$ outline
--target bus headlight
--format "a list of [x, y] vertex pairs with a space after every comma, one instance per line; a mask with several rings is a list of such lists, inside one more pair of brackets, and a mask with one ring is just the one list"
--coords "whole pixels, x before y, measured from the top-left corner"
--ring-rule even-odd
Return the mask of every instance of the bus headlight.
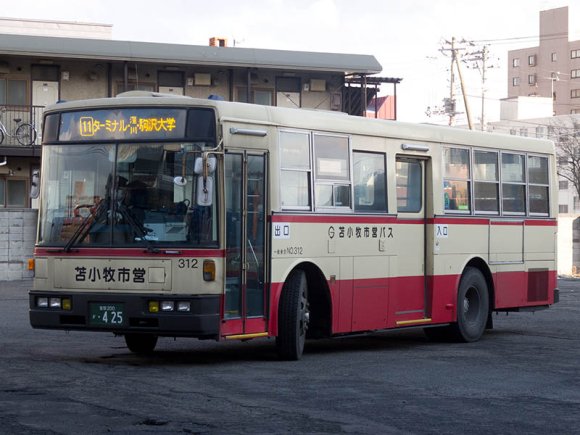
[[61, 308], [61, 298], [59, 297], [51, 297], [49, 300], [49, 304], [50, 308]]
[[191, 306], [190, 302], [186, 301], [178, 301], [177, 306], [177, 311], [180, 312], [190, 312], [191, 310]]
[[36, 303], [37, 307], [42, 308], [48, 308], [49, 304], [49, 302], [48, 297], [39, 297], [36, 299]]
[[167, 312], [168, 311], [174, 311], [174, 302], [172, 301], [162, 301], [161, 304], [161, 311]]

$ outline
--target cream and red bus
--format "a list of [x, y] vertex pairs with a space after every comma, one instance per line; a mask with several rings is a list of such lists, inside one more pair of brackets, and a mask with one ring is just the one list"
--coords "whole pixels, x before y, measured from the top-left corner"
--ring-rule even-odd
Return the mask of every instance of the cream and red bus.
[[554, 147], [550, 141], [440, 127], [367, 119], [328, 112], [281, 108], [144, 93], [129, 93], [113, 98], [60, 103], [47, 109], [44, 116], [38, 240], [35, 249], [35, 276], [30, 296], [30, 322], [34, 328], [101, 331], [123, 336], [129, 349], [137, 353], [153, 352], [159, 337], [190, 337], [219, 340], [244, 340], [261, 337], [274, 337], [281, 358], [299, 359], [306, 339], [421, 326], [429, 338], [476, 342], [492, 324], [492, 312], [541, 310], [558, 301], [556, 273], [557, 190]]

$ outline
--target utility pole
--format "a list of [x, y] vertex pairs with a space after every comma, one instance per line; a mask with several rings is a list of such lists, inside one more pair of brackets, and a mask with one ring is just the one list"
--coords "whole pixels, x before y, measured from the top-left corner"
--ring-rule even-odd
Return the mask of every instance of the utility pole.
[[467, 53], [464, 60], [467, 64], [467, 68], [471, 68], [468, 62], [472, 62], [471, 67], [478, 69], [481, 75], [482, 84], [481, 95], [481, 130], [485, 130], [485, 111], [486, 83], [486, 73], [488, 68], [495, 68], [499, 66], [497, 62], [500, 59], [492, 59], [491, 66], [489, 63], [490, 57], [490, 53], [487, 45], [484, 45], [482, 49]]
[[451, 53], [450, 76], [450, 107], [452, 108], [449, 112], [449, 126], [454, 125], [455, 119], [455, 109], [454, 87], [455, 83], [454, 82], [454, 64], [456, 55], [455, 46], [455, 37], [453, 37], [451, 41]]
[[481, 131], [484, 131], [485, 127], [485, 97], [486, 89], [485, 85], [486, 79], [486, 63], [489, 52], [488, 53], [487, 45], [484, 45], [482, 51], [482, 83], [481, 114]]
[[[467, 118], [469, 129], [472, 130], [473, 128], [470, 112], [465, 86], [460, 66], [457, 54], [456, 55], [456, 50], [453, 50], [453, 56], [457, 69], [461, 87]], [[454, 38], [452, 38], [452, 48], [454, 45]]]

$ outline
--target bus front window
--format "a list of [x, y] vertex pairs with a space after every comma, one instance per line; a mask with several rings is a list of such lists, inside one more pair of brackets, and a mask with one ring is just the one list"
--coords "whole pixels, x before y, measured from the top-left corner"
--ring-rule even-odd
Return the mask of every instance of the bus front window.
[[92, 147], [72, 145], [61, 147], [46, 146], [48, 161], [53, 161], [47, 167], [51, 181], [44, 183], [40, 245], [64, 245], [66, 249], [76, 246], [179, 246], [217, 246], [217, 214], [215, 197], [210, 206], [196, 205], [196, 185], [198, 178], [194, 173], [194, 164], [196, 157], [200, 156], [201, 146], [195, 144], [167, 143], [148, 144], [126, 144], [95, 146], [100, 153], [90, 152]]

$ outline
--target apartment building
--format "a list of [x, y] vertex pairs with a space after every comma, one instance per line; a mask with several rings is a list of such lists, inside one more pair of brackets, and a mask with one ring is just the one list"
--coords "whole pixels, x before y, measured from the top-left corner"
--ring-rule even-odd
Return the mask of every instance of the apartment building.
[[554, 103], [553, 115], [560, 115], [580, 113], [580, 41], [569, 41], [569, 12], [568, 7], [540, 11], [539, 33], [539, 46], [508, 51], [508, 97], [527, 96], [536, 96], [552, 98]]
[[[368, 104], [379, 90], [376, 82], [367, 87], [367, 76], [381, 72], [382, 67], [373, 55], [322, 53], [229, 47], [226, 38], [211, 37], [207, 46], [112, 40], [111, 26], [100, 24], [8, 19], [0, 18], [0, 116], [8, 132], [13, 133], [21, 122], [32, 122], [38, 131], [38, 139], [32, 145], [24, 146], [6, 134], [0, 146], [0, 280], [17, 279], [31, 275], [26, 269], [27, 259], [31, 257], [35, 236], [36, 219], [35, 200], [30, 199], [29, 194], [33, 172], [39, 169], [42, 151], [40, 146], [42, 113], [45, 106], [64, 100], [110, 97], [129, 90], [143, 90], [205, 98], [209, 97], [241, 102], [302, 108], [342, 111], [364, 117]], [[377, 78], [382, 83], [398, 83], [401, 79]]]

